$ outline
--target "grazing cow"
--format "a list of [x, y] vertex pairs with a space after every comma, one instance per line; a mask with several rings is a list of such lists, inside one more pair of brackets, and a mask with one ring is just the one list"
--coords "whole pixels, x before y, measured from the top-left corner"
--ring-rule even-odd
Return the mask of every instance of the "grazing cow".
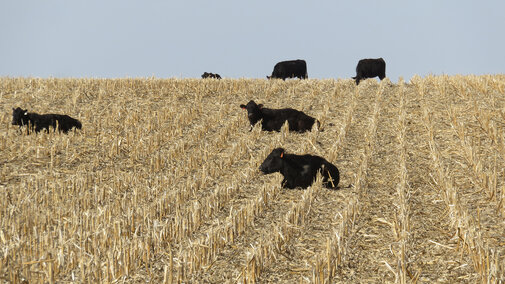
[[321, 171], [324, 186], [331, 189], [337, 189], [339, 182], [339, 171], [336, 166], [330, 163], [322, 157], [307, 154], [305, 155], [286, 154], [284, 148], [276, 148], [266, 158], [259, 168], [264, 174], [268, 174], [278, 172], [282, 174], [284, 178], [281, 185], [285, 188], [293, 189], [297, 187], [306, 188], [311, 185], [316, 178], [317, 171]]
[[307, 66], [305, 60], [292, 60], [290, 61], [283, 61], [276, 64], [272, 73], [271, 76], [267, 76], [268, 79], [280, 78], [280, 79], [284, 80], [287, 78], [293, 78], [297, 77], [300, 79], [308, 79]]
[[[250, 131], [258, 121], [262, 120], [262, 130], [271, 131], [279, 131], [285, 122], [288, 121], [290, 131], [304, 132], [311, 130], [313, 125], [316, 121], [316, 119], [307, 115], [300, 111], [291, 108], [279, 109], [274, 109], [264, 108], [262, 104], [257, 104], [252, 100], [245, 105], [241, 103], [240, 108], [247, 110], [251, 127]], [[318, 127], [320, 124], [318, 120]]]
[[386, 76], [385, 72], [386, 68], [386, 64], [382, 57], [377, 59], [363, 59], [359, 61], [356, 70], [356, 76], [351, 78], [356, 80], [356, 85], [359, 85], [360, 80], [368, 78], [372, 78], [378, 76], [382, 81]]
[[210, 78], [221, 79], [221, 76], [220, 75], [216, 73], [217, 74], [212, 73], [204, 72], [201, 77], [204, 79], [206, 78]]
[[17, 125], [21, 126], [26, 125], [28, 126], [27, 133], [29, 133], [29, 129], [34, 129], [36, 134], [45, 128], [48, 133], [50, 125], [54, 130], [58, 124], [58, 130], [64, 133], [66, 133], [74, 127], [78, 129], [82, 128], [81, 122], [67, 115], [55, 114], [43, 114], [31, 113], [18, 107], [19, 108], [13, 109], [13, 116], [12, 125]]

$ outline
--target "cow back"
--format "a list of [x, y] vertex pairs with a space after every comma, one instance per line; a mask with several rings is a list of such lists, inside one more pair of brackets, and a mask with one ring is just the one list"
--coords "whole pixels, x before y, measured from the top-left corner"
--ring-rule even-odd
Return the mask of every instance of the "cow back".
[[270, 109], [264, 108], [262, 110], [263, 122], [263, 126], [264, 130], [273, 131], [279, 131], [286, 121], [288, 121], [290, 131], [296, 131], [301, 132], [310, 131], [315, 121], [315, 119], [311, 117], [300, 111], [291, 108], [279, 109]]

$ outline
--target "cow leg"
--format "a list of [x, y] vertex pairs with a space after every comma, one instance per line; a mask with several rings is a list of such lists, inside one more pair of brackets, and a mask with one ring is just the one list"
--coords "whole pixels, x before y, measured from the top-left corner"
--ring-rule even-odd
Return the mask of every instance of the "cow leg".
[[291, 121], [293, 122], [288, 121], [288, 125], [289, 131], [298, 131], [297, 123], [298, 124], [296, 121]]
[[357, 85], [358, 85], [363, 76], [362, 72], [361, 72], [357, 70], [356, 77], [354, 77], [356, 84]]
[[282, 188], [285, 188], [292, 189], [296, 188], [296, 182], [294, 183], [289, 181], [288, 179], [284, 178], [281, 184]]

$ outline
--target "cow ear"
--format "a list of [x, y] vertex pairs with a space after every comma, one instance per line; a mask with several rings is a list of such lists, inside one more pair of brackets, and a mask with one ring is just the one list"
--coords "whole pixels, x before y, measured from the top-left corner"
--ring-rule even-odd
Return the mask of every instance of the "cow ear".
[[242, 104], [239, 106], [243, 109], [246, 109], [246, 106], [243, 104]]
[[261, 110], [263, 108], [263, 104], [258, 104], [258, 106]]

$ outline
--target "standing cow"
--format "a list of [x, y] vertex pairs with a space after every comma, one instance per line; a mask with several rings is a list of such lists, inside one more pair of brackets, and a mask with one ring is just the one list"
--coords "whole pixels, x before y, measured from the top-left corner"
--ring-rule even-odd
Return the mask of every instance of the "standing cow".
[[293, 78], [297, 77], [300, 79], [308, 79], [307, 66], [305, 60], [297, 60], [285, 61], [280, 62], [275, 65], [271, 76], [267, 76], [268, 79], [272, 79], [277, 78], [284, 80], [287, 78]]
[[360, 80], [368, 78], [372, 78], [378, 76], [382, 81], [386, 76], [385, 72], [386, 68], [386, 64], [382, 57], [375, 59], [363, 59], [359, 61], [356, 70], [356, 76], [351, 78], [356, 80], [356, 85], [359, 85]]
[[279, 131], [285, 122], [287, 121], [289, 126], [289, 131], [303, 132], [311, 130], [313, 125], [317, 121], [319, 126], [319, 122], [315, 118], [311, 117], [300, 111], [291, 108], [275, 109], [264, 108], [262, 104], [257, 104], [252, 100], [246, 104], [248, 105], [241, 104], [240, 107], [248, 112], [248, 116], [251, 126], [251, 130], [256, 123], [262, 120], [262, 130], [271, 131]]
[[26, 125], [28, 126], [27, 133], [29, 133], [29, 130], [33, 130], [37, 133], [44, 129], [49, 133], [49, 127], [52, 127], [54, 129], [58, 128], [59, 131], [66, 133], [73, 128], [81, 129], [82, 125], [80, 121], [71, 117], [67, 115], [55, 114], [45, 114], [29, 113], [26, 109], [24, 110], [19, 107], [15, 109], [13, 107], [13, 116], [12, 125], [17, 125], [21, 126]]
[[311, 185], [316, 178], [317, 172], [321, 172], [323, 179], [323, 185], [328, 188], [337, 190], [339, 182], [339, 171], [337, 167], [321, 157], [307, 154], [303, 155], [287, 154], [283, 148], [276, 148], [266, 158], [259, 168], [264, 174], [279, 172], [283, 175], [282, 187], [292, 189], [299, 187], [302, 188], [306, 188]]

